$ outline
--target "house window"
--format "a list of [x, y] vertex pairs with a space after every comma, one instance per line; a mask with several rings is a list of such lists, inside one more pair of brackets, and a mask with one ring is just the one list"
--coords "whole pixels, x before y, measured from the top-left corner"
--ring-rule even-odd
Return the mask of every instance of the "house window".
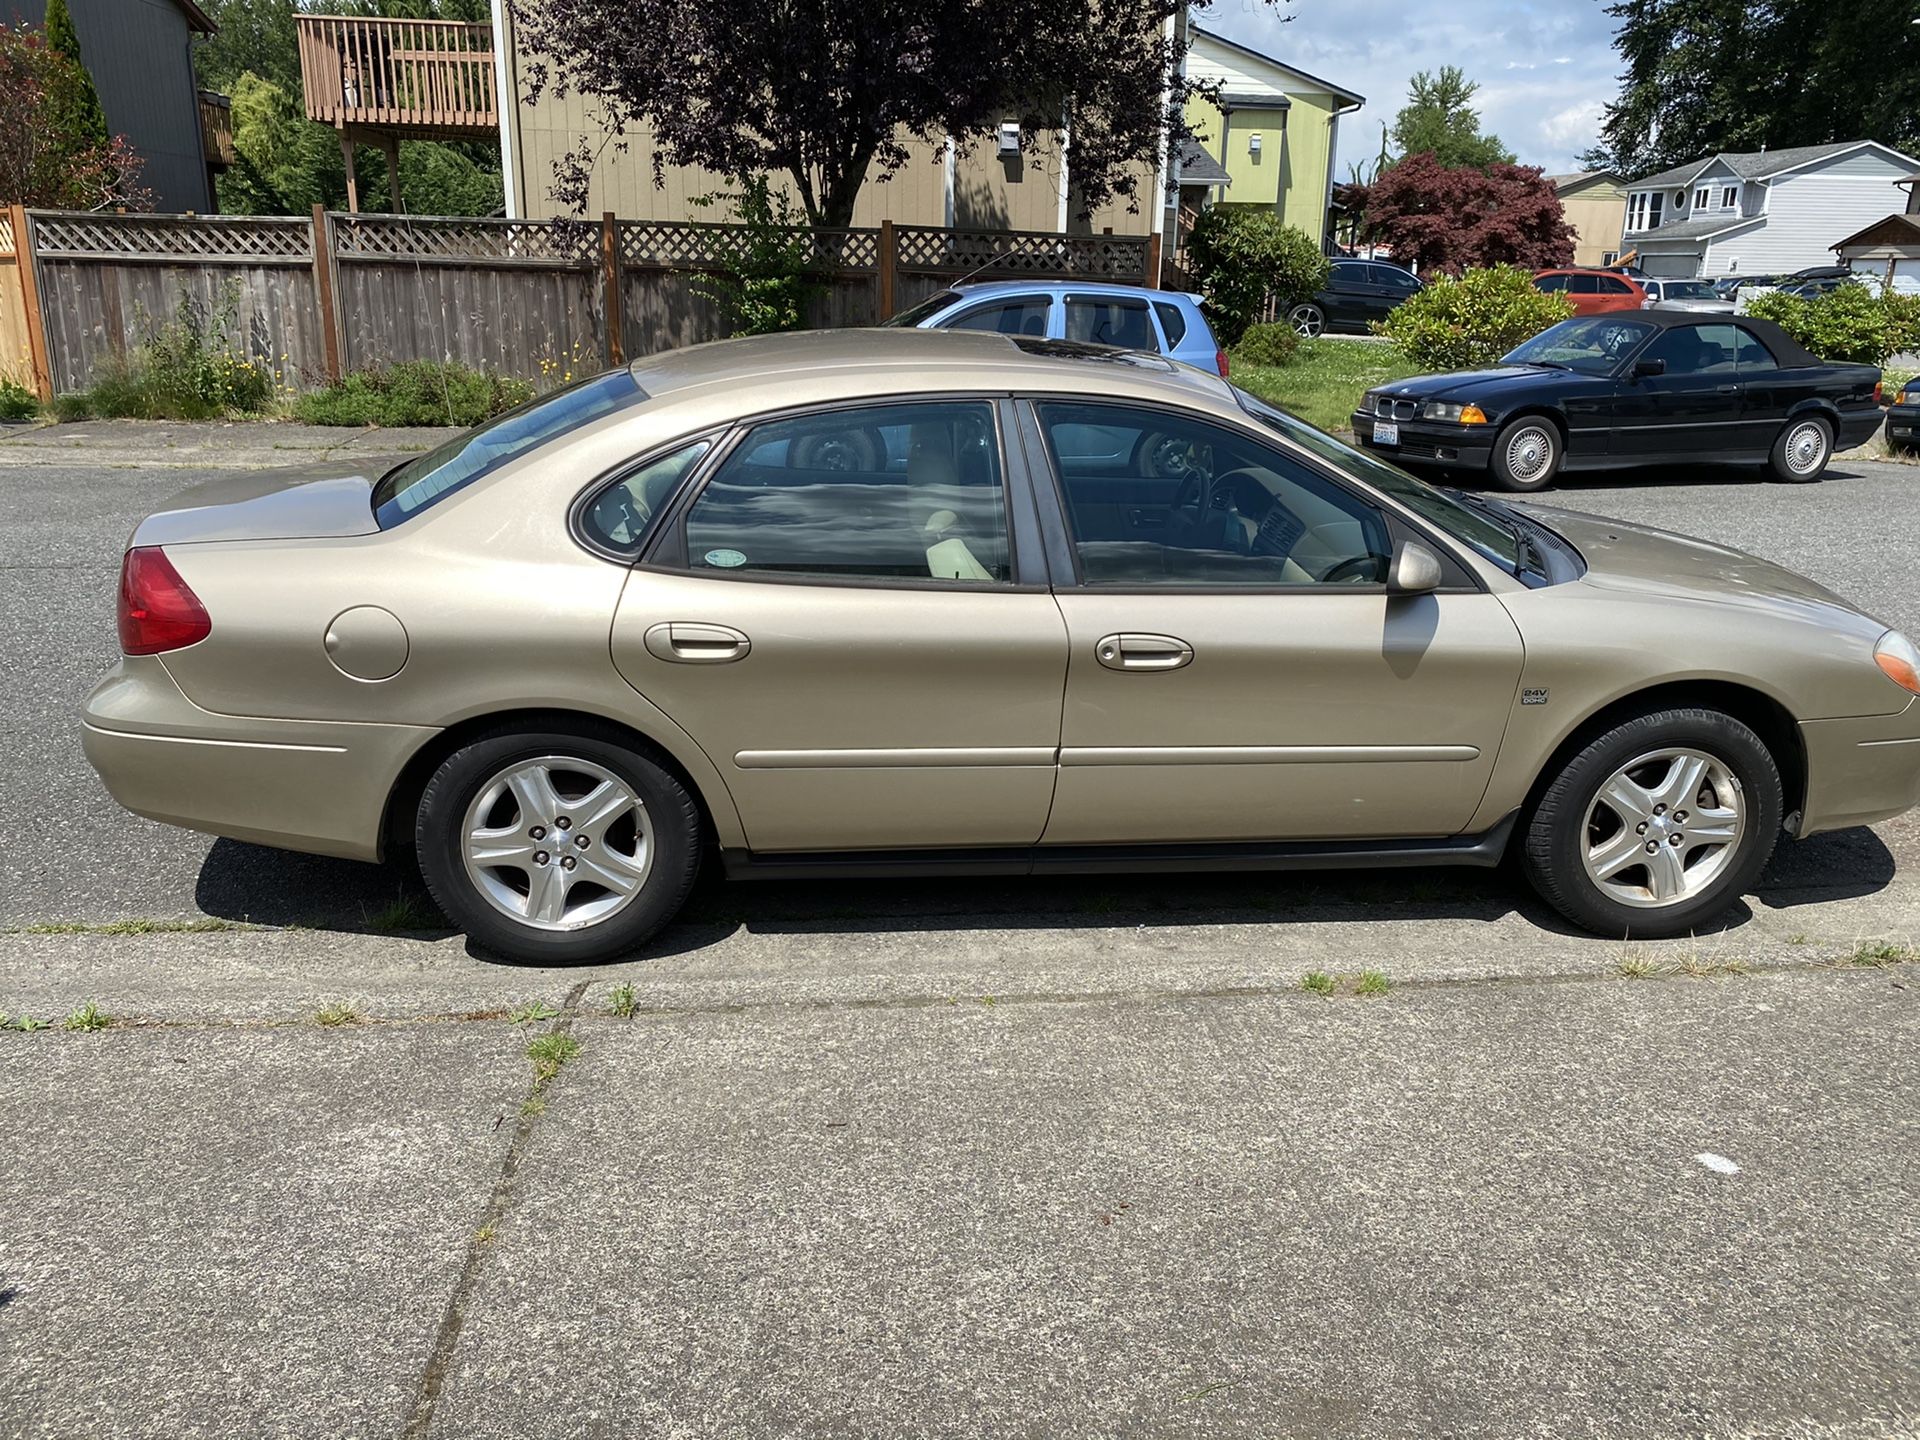
[[1619, 251], [1607, 251], [1603, 253], [1602, 262], [1602, 266], [1612, 266], [1618, 261], [1619, 255]]
[[1694, 195], [1693, 206], [1694, 210], [1704, 210], [1708, 208], [1710, 196], [1710, 189], [1704, 186], [1697, 189]]
[[1647, 229], [1658, 228], [1662, 222], [1662, 214], [1664, 197], [1656, 192], [1649, 197], [1650, 201], [1647, 222]]
[[1723, 188], [1721, 195], [1721, 207], [1725, 209], [1731, 209], [1735, 207], [1737, 200], [1737, 187], [1728, 186]]

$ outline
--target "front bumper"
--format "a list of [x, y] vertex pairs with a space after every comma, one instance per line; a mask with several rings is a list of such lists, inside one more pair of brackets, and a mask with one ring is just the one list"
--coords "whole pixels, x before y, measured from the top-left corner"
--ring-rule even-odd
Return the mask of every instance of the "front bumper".
[[1357, 441], [1363, 448], [1384, 458], [1461, 469], [1484, 470], [1488, 468], [1493, 440], [1490, 426], [1467, 426], [1415, 420], [1394, 422], [1398, 428], [1399, 444], [1378, 444], [1373, 438], [1376, 417], [1368, 411], [1356, 409], [1349, 420]]
[[1920, 447], [1920, 405], [1897, 405], [1889, 408], [1886, 417], [1886, 430], [1889, 443], [1894, 444]]
[[269, 719], [218, 714], [197, 707], [183, 694], [159, 657], [123, 657], [92, 691], [83, 708], [83, 750], [114, 800], [130, 811], [166, 823], [255, 843], [369, 861], [380, 859], [382, 821], [389, 796], [405, 762], [436, 731], [414, 726]]
[[1893, 715], [1800, 722], [1800, 730], [1807, 761], [1807, 790], [1802, 821], [1796, 832], [1801, 836], [1888, 819], [1920, 806], [1920, 699]]

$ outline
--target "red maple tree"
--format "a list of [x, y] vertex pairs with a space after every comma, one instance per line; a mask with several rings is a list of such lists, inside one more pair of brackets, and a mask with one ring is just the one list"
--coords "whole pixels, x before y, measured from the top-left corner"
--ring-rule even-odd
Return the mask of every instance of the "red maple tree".
[[1422, 272], [1458, 273], [1467, 268], [1508, 263], [1531, 269], [1565, 266], [1572, 262], [1575, 238], [1556, 192], [1538, 167], [1498, 164], [1483, 168], [1444, 168], [1430, 152], [1401, 158], [1365, 187], [1351, 187], [1349, 202], [1364, 211], [1364, 239], [1390, 247], [1396, 262], [1415, 266]]

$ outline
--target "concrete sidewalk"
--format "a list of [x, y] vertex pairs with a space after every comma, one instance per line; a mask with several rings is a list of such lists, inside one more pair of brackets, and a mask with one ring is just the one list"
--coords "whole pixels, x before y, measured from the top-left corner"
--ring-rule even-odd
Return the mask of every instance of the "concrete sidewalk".
[[194, 470], [273, 467], [311, 463], [343, 456], [387, 456], [422, 452], [463, 431], [457, 428], [324, 427], [267, 421], [217, 422], [161, 422], [106, 420], [57, 425], [0, 426], [0, 465], [84, 465], [94, 469], [161, 467]]

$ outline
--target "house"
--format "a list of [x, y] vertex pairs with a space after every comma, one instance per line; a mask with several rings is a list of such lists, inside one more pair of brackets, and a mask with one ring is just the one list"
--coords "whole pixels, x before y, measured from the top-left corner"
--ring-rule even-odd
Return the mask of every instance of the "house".
[[1906, 192], [1905, 210], [1887, 215], [1831, 246], [1839, 261], [1850, 266], [1855, 271], [1883, 281], [1888, 288], [1900, 294], [1920, 295], [1920, 174], [1894, 183]]
[[[198, 90], [190, 48], [197, 37], [215, 33], [214, 23], [192, 0], [68, 0], [84, 64], [93, 81], [110, 131], [125, 136], [144, 161], [141, 184], [152, 193], [157, 211], [209, 213], [215, 209], [213, 174], [232, 159], [230, 134], [222, 141], [226, 118], [223, 99]], [[40, 27], [45, 21], [46, 0], [0, 0], [0, 22]]]
[[[1332, 234], [1329, 219], [1340, 119], [1365, 104], [1361, 95], [1197, 25], [1190, 25], [1186, 75], [1219, 86], [1218, 100], [1190, 99], [1186, 119], [1198, 138], [1207, 163], [1203, 167], [1212, 202], [1234, 208], [1266, 208], [1325, 248]], [[1191, 169], [1183, 164], [1178, 175], [1183, 209], [1188, 207]], [[1222, 183], [1211, 178], [1221, 172], [1227, 177]]]
[[1748, 153], [1721, 153], [1628, 183], [1621, 251], [1631, 253], [1643, 271], [1656, 277], [1717, 277], [1730, 274], [1771, 274], [1831, 263], [1831, 247], [1840, 239], [1886, 214], [1888, 184], [1920, 172], [1920, 162], [1875, 141], [1853, 141]]
[[1611, 171], [1602, 170], [1547, 176], [1563, 204], [1566, 221], [1575, 233], [1574, 265], [1587, 267], [1610, 266], [1618, 260], [1627, 207], [1626, 183], [1623, 176]]

